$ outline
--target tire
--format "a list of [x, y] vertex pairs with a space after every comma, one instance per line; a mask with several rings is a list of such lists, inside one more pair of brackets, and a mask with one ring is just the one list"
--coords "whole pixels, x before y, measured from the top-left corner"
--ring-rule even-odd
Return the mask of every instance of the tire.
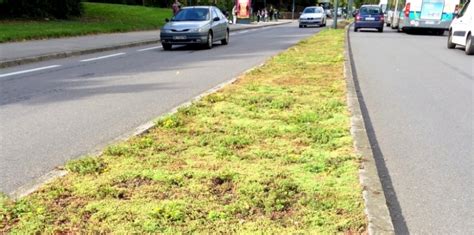
[[383, 32], [383, 26], [382, 28], [378, 28], [378, 32]]
[[357, 32], [358, 30], [358, 28], [354, 27], [354, 32]]
[[386, 23], [386, 26], [389, 27], [392, 25], [390, 23]]
[[165, 51], [168, 51], [172, 49], [172, 44], [167, 43], [163, 43], [162, 46]]
[[211, 32], [209, 32], [208, 35], [206, 44], [203, 46], [207, 49], [211, 49], [213, 45], [213, 36]]
[[471, 34], [469, 34], [466, 40], [465, 53], [468, 55], [474, 55], [474, 43], [473, 38]]
[[221, 44], [224, 45], [228, 45], [229, 41], [229, 30], [226, 30], [226, 34], [224, 39], [221, 40]]
[[449, 31], [447, 43], [447, 48], [450, 49], [454, 49], [456, 46], [456, 44], [452, 43], [452, 33], [453, 32]]
[[299, 28], [302, 28], [304, 26], [300, 25], [299, 24]]
[[437, 30], [436, 29], [435, 34], [440, 36], [444, 35], [444, 31], [446, 30], [440, 29], [442, 30]]
[[401, 29], [399, 25], [397, 28], [397, 32], [403, 32], [404, 31], [402, 27]]

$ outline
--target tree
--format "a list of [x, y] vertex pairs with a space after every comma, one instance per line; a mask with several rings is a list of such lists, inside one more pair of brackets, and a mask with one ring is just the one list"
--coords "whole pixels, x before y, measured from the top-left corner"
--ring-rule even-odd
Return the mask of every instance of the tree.
[[81, 0], [14, 0], [0, 0], [0, 13], [3, 18], [43, 18], [48, 17], [52, 18], [65, 19], [72, 16], [80, 16], [83, 11]]

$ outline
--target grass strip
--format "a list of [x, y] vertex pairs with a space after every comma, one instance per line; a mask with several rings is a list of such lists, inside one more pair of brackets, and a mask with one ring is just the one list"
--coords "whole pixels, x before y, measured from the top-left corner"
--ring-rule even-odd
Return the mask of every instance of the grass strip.
[[255, 232], [274, 233], [365, 233], [366, 221], [358, 173], [359, 160], [354, 152], [350, 130], [350, 119], [345, 100], [346, 89], [343, 74], [344, 30], [325, 30], [269, 60], [265, 65], [242, 76], [238, 81], [176, 113], [158, 120], [149, 133], [108, 147], [100, 157], [87, 157], [69, 162], [66, 167], [71, 173], [47, 185], [37, 192], [16, 202], [0, 196], [0, 231], [19, 233], [43, 232], [48, 233], [88, 232], [121, 233], [137, 232], [184, 233], [192, 232], [207, 233], [251, 233]]
[[113, 4], [95, 3], [90, 3], [84, 2], [84, 15], [79, 18], [74, 18], [70, 20], [39, 20], [35, 21], [19, 20], [4, 20], [0, 21], [0, 42], [15, 41], [34, 39], [52, 38], [74, 36], [103, 33], [121, 32], [156, 29], [161, 27], [165, 22], [165, 18], [171, 17], [171, 9]]

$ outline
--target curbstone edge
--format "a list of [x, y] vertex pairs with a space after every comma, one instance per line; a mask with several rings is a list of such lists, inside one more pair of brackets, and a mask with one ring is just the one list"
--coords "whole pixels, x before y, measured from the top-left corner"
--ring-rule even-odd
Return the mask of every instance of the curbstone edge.
[[356, 83], [356, 78], [353, 73], [353, 60], [349, 34], [351, 24], [346, 27], [344, 72], [347, 86], [347, 100], [351, 116], [351, 133], [353, 137], [355, 150], [362, 157], [361, 166], [359, 173], [360, 181], [363, 191], [363, 196], [365, 204], [365, 210], [368, 220], [368, 233], [372, 235], [379, 234], [395, 234], [395, 232], [382, 185], [378, 172], [372, 149], [364, 122], [364, 119], [359, 100], [361, 99]]

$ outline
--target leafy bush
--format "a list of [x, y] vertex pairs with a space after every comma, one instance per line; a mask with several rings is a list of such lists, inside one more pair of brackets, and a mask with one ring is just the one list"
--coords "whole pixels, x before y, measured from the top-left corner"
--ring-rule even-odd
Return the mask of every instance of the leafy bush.
[[[152, 6], [157, 7], [167, 7], [171, 6], [174, 1], [175, 0], [86, 0], [89, 2], [108, 3], [117, 4], [136, 5]], [[183, 4], [187, 1], [179, 1]]]
[[105, 169], [106, 165], [102, 160], [102, 159], [95, 157], [84, 157], [84, 158], [73, 160], [67, 163], [66, 168], [68, 171], [77, 173], [82, 175], [94, 173], [101, 173]]
[[0, 15], [5, 18], [40, 18], [49, 17], [61, 19], [65, 19], [74, 16], [79, 16], [83, 13], [83, 8], [80, 0], [43, 0], [39, 1], [33, 0], [5, 0], [0, 3]]

